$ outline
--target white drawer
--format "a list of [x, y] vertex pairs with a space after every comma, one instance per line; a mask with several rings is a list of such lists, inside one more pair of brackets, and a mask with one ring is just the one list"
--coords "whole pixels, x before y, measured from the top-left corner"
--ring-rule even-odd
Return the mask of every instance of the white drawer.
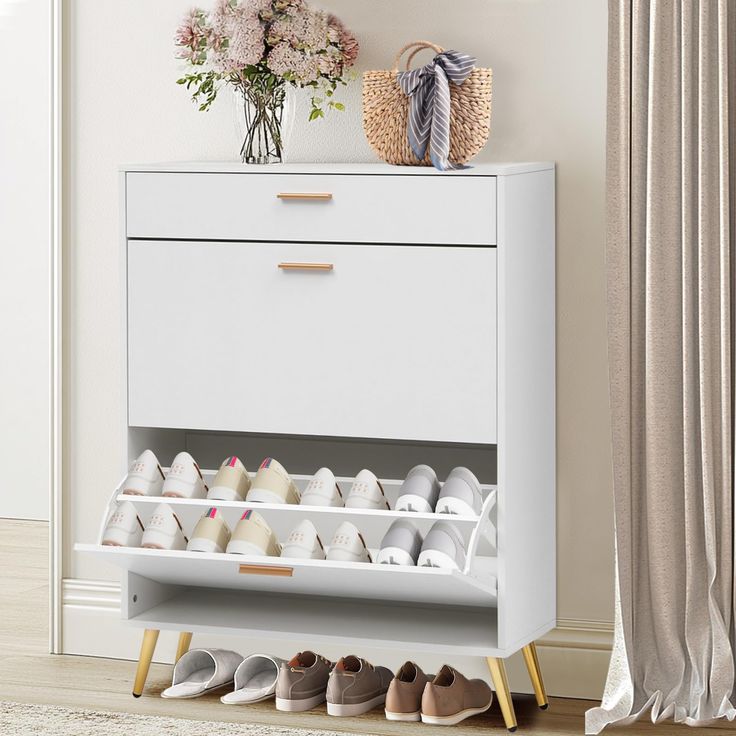
[[[491, 248], [138, 241], [128, 241], [129, 425], [134, 426], [175, 427], [206, 430], [479, 443], [496, 443], [496, 250]], [[283, 270], [278, 264], [297, 262], [334, 264], [331, 271]]]
[[[409, 175], [375, 176], [367, 175], [269, 174], [265, 172], [261, 175], [246, 173], [190, 173], [130, 172], [126, 174], [126, 224], [128, 237], [205, 240], [400, 243], [463, 245], [496, 245], [496, 177], [451, 175]], [[281, 198], [277, 195], [316, 195], [330, 195], [329, 199]]]

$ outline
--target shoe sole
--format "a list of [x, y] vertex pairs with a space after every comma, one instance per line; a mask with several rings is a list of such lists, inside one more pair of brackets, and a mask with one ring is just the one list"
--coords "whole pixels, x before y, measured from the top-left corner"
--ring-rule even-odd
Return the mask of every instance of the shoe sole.
[[422, 513], [432, 513], [434, 509], [427, 499], [414, 494], [404, 494], [398, 498], [395, 507], [395, 511], [400, 511]]
[[318, 695], [303, 699], [287, 699], [276, 697], [275, 700], [276, 709], [280, 711], [289, 712], [301, 712], [311, 710], [326, 701], [326, 693], [322, 693]]
[[423, 550], [420, 554], [417, 563], [417, 567], [430, 567], [437, 568], [454, 569], [458, 570], [462, 569], [456, 560], [451, 557], [447, 554], [441, 551], [429, 549], [430, 550]]
[[178, 535], [174, 534], [170, 535], [157, 530], [146, 530], [143, 534], [140, 547], [150, 549], [175, 550], [185, 550], [187, 542], [182, 539], [178, 539]]
[[271, 504], [286, 504], [299, 505], [300, 499], [290, 492], [285, 497], [277, 493], [266, 489], [251, 488], [247, 494], [246, 501], [251, 502]]
[[386, 710], [385, 715], [387, 720], [407, 722], [417, 722], [421, 721], [421, 711], [418, 711], [410, 713], [403, 713], [393, 712]]
[[177, 480], [172, 480], [168, 479], [164, 481], [162, 489], [162, 497], [180, 498], [187, 499], [205, 498], [207, 494], [207, 490], [201, 485], [196, 482], [188, 482]]
[[328, 715], [340, 717], [347, 717], [360, 715], [365, 713], [384, 703], [385, 703], [386, 694], [384, 693], [364, 702], [351, 704], [340, 704], [327, 702], [327, 709]]
[[205, 553], [223, 553], [224, 551], [217, 543], [209, 539], [202, 537], [198, 537], [189, 540], [187, 547], [187, 551]]
[[455, 725], [472, 716], [483, 713], [491, 707], [492, 699], [485, 706], [478, 708], [470, 708], [448, 716], [430, 716], [421, 712], [421, 721], [426, 724], [431, 725]]
[[409, 552], [397, 547], [385, 547], [380, 550], [376, 558], [376, 563], [381, 564], [408, 566], [415, 566], [416, 562]]
[[438, 500], [435, 511], [436, 513], [450, 516], [455, 515], [471, 517], [477, 517], [479, 512], [462, 500], [452, 496], [447, 496]]
[[225, 486], [216, 486], [209, 489], [207, 496], [208, 500], [214, 500], [238, 502], [243, 502], [244, 498], [239, 495], [235, 490]]

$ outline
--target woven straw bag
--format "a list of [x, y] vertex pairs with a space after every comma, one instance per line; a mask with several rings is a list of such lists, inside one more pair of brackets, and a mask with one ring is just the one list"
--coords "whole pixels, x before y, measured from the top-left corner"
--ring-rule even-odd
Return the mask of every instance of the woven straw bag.
[[[424, 160], [419, 161], [412, 151], [408, 140], [407, 129], [409, 98], [401, 91], [397, 78], [400, 60], [406, 51], [413, 49], [407, 60], [407, 70], [418, 52], [428, 47], [438, 54], [444, 51], [442, 47], [427, 41], [416, 41], [406, 45], [397, 55], [392, 70], [366, 71], [363, 76], [363, 128], [369, 144], [381, 159], [389, 163], [399, 165], [431, 165], [428, 150]], [[486, 143], [490, 130], [492, 91], [492, 69], [475, 67], [462, 85], [450, 84], [451, 111], [449, 160], [454, 163], [465, 163], [475, 156]]]

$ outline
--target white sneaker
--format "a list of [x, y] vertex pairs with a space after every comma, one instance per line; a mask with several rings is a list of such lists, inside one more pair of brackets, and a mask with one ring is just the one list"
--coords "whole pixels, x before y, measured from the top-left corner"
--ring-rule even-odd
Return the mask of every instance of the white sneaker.
[[250, 502], [254, 502], [278, 504], [300, 504], [300, 492], [285, 469], [279, 462], [272, 458], [266, 458], [261, 464], [246, 498]]
[[329, 468], [321, 468], [315, 474], [306, 487], [301, 497], [301, 505], [329, 507], [340, 507], [344, 506], [344, 501], [339, 487], [332, 472]]
[[426, 465], [417, 465], [410, 470], [402, 484], [395, 506], [396, 511], [404, 511], [426, 513], [434, 512], [440, 491], [440, 485], [435, 472], [432, 468]]
[[383, 510], [389, 510], [390, 506], [386, 498], [382, 487], [374, 473], [367, 469], [363, 469], [356, 477], [351, 487], [345, 502], [345, 508]]
[[482, 509], [482, 495], [479, 482], [475, 475], [468, 469], [464, 467], [456, 467], [451, 471], [442, 487], [436, 507], [436, 513], [473, 516], [479, 515]]
[[133, 503], [126, 501], [118, 504], [108, 520], [102, 538], [102, 545], [111, 546], [136, 547], [140, 546], [144, 526]]
[[129, 495], [160, 496], [165, 476], [156, 456], [151, 450], [147, 449], [132, 463], [122, 487], [122, 493]]
[[211, 507], [198, 522], [187, 545], [187, 550], [192, 552], [223, 553], [227, 547], [231, 537], [230, 529], [222, 516], [215, 507]]
[[145, 548], [169, 550], [185, 550], [187, 545], [187, 539], [183, 532], [181, 522], [168, 504], [160, 503], [155, 509], [142, 535], [141, 546]]
[[180, 452], [174, 459], [163, 484], [162, 495], [166, 497], [189, 498], [205, 498], [208, 489], [205, 483], [199, 466], [188, 452]]
[[464, 570], [466, 557], [464, 544], [462, 536], [457, 527], [449, 521], [438, 521], [433, 525], [425, 538], [417, 563], [418, 566], [457, 569]]
[[227, 547], [227, 553], [234, 554], [264, 556], [279, 556], [282, 552], [276, 535], [262, 516], [257, 511], [249, 510], [244, 512], [233, 532], [232, 537]]
[[372, 562], [371, 556], [363, 537], [357, 528], [351, 522], [343, 522], [337, 529], [331, 543], [327, 553], [326, 559], [332, 561], [355, 562]]
[[325, 550], [315, 527], [313, 523], [309, 520], [303, 520], [292, 530], [283, 546], [281, 553], [281, 557], [286, 557], [300, 559], [325, 559]]
[[251, 484], [250, 478], [244, 465], [235, 455], [226, 459], [221, 465], [214, 479], [207, 495], [207, 499], [230, 501], [244, 501]]

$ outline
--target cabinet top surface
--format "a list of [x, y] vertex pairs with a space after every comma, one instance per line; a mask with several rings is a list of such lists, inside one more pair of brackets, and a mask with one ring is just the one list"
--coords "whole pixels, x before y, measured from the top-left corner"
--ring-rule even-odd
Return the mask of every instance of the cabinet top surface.
[[256, 165], [233, 162], [173, 162], [142, 164], [126, 164], [119, 167], [124, 172], [183, 173], [281, 174], [362, 175], [445, 176], [465, 177], [470, 176], [502, 176], [554, 169], [554, 162], [506, 162], [473, 164], [470, 168], [445, 172], [440, 172], [431, 167], [423, 167], [395, 166], [382, 163], [340, 163], [318, 164], [313, 163]]

